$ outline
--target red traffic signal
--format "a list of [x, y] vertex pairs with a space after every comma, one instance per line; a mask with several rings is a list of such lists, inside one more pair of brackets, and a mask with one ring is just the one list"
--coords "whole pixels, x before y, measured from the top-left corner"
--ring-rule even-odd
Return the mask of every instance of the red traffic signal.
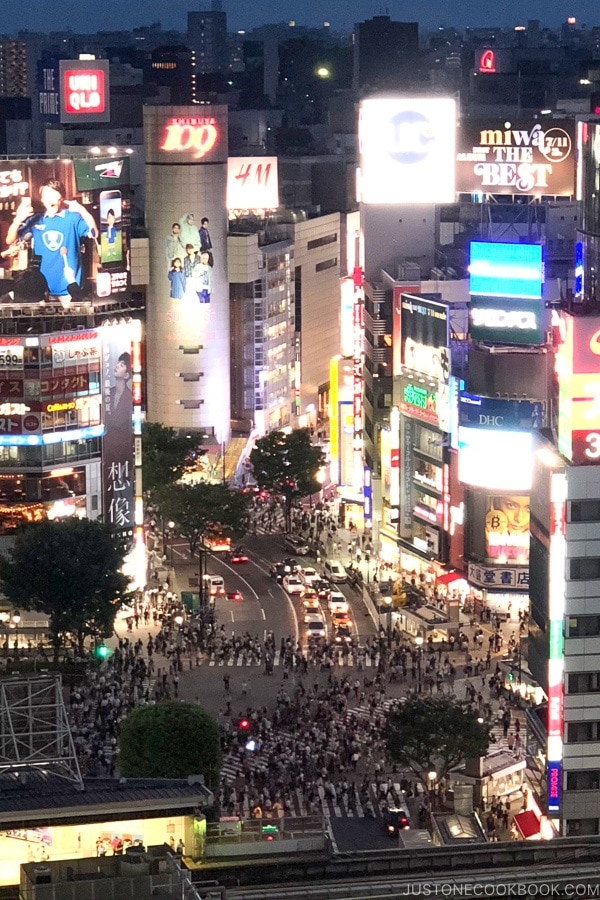
[[238, 721], [238, 729], [241, 731], [248, 731], [250, 727], [250, 721], [247, 719], [243, 718]]

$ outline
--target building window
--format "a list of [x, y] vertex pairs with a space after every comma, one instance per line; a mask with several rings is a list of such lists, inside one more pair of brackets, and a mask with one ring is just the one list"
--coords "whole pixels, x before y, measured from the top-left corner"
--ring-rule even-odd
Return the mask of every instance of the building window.
[[594, 522], [600, 522], [600, 500], [579, 500], [575, 501], [571, 501], [569, 505], [569, 521], [573, 523]]
[[596, 721], [586, 721], [582, 722], [571, 722], [567, 723], [567, 740], [569, 744], [584, 742], [596, 742], [600, 740], [600, 722]]
[[307, 244], [307, 249], [312, 250], [336, 242], [338, 237], [337, 232], [323, 237], [308, 241]]
[[597, 835], [599, 832], [599, 822], [598, 818], [585, 818], [583, 819], [571, 819], [566, 821], [567, 829], [567, 836], [572, 837], [588, 835]]
[[575, 771], [567, 773], [567, 790], [600, 790], [600, 770], [585, 770], [583, 771]]
[[339, 258], [335, 257], [317, 264], [316, 264], [315, 268], [315, 272], [320, 272], [325, 270], [331, 268], [337, 267], [338, 263], [338, 259]]
[[591, 672], [587, 673], [568, 673], [568, 694], [579, 694], [591, 692], [600, 692], [600, 672]]
[[570, 560], [570, 580], [587, 580], [600, 579], [600, 557], [591, 557], [587, 558], [575, 558]]
[[567, 637], [571, 638], [578, 637], [583, 637], [596, 636], [600, 635], [600, 616], [589, 615], [591, 616], [567, 617]]

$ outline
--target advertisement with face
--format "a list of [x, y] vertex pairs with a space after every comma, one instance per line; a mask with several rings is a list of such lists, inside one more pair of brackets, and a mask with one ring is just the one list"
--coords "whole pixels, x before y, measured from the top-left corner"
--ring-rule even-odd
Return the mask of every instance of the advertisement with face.
[[469, 193], [510, 194], [546, 194], [572, 196], [575, 190], [575, 122], [567, 119], [537, 122], [520, 120], [514, 121], [464, 118], [458, 130], [456, 161], [457, 192]]
[[450, 352], [448, 348], [448, 313], [445, 305], [422, 295], [414, 296], [403, 293], [401, 299], [401, 329], [402, 364], [413, 371], [432, 377], [447, 385], [450, 375]]
[[134, 528], [134, 446], [132, 376], [133, 372], [132, 357], [132, 345], [133, 335], [131, 322], [122, 322], [114, 325], [106, 325], [101, 329], [102, 347], [102, 396], [104, 427], [104, 434], [102, 450], [104, 519], [109, 524], [118, 529]]
[[[116, 179], [121, 186], [118, 191], [102, 190], [114, 185], [116, 170], [120, 173], [123, 163], [112, 159], [108, 162], [97, 159], [84, 161], [86, 169], [93, 164], [95, 171], [95, 181], [79, 177], [79, 170], [72, 160], [17, 160], [0, 162], [0, 251], [5, 271], [2, 301], [34, 303], [54, 298], [64, 308], [69, 308], [71, 301], [92, 300], [95, 295], [106, 297], [129, 290], [129, 199], [122, 195], [128, 184], [121, 178]], [[103, 215], [102, 235], [100, 224]]]
[[530, 497], [525, 495], [510, 495], [506, 496], [489, 496], [485, 523], [486, 556], [488, 561], [504, 564], [509, 563], [523, 565], [529, 564], [529, 552]]

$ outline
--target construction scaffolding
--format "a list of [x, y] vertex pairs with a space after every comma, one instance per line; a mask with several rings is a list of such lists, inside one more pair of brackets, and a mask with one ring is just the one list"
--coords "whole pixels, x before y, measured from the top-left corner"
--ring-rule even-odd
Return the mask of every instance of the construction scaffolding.
[[0, 679], [0, 776], [5, 773], [25, 774], [28, 770], [41, 772], [46, 776], [52, 775], [65, 779], [83, 789], [83, 782], [68, 719], [63, 693], [61, 676], [57, 674], [5, 677]]

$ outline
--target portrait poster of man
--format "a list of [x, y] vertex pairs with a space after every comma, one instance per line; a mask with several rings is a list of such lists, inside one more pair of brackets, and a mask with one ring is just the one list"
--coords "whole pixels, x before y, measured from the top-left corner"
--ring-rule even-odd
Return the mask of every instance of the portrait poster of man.
[[491, 561], [524, 565], [528, 563], [529, 557], [530, 497], [525, 495], [489, 496], [485, 524], [486, 557]]
[[125, 322], [115, 325], [106, 326], [101, 330], [103, 339], [102, 354], [102, 393], [104, 432], [102, 453], [103, 474], [104, 520], [115, 528], [122, 529], [132, 528], [134, 524], [133, 413], [132, 378], [132, 338], [130, 326]]

